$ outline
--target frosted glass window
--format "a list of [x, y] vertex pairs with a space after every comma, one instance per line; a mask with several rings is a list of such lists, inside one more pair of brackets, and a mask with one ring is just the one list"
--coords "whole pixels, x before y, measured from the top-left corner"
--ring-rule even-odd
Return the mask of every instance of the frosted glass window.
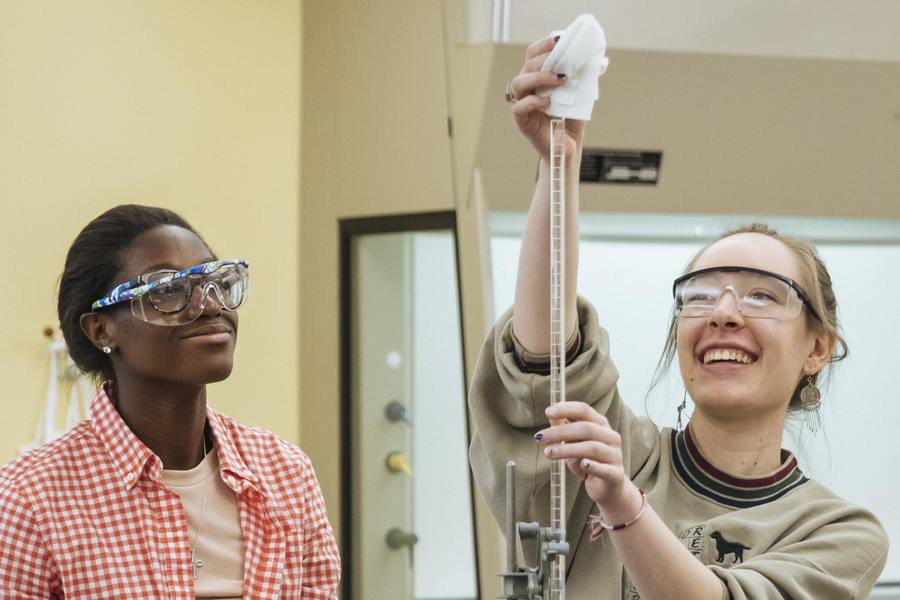
[[[900, 331], [897, 301], [900, 296], [900, 221], [874, 221], [761, 217], [779, 230], [814, 240], [831, 272], [850, 357], [836, 366], [823, 400], [823, 430], [816, 436], [804, 432], [797, 422], [790, 423], [784, 444], [796, 452], [803, 471], [845, 498], [873, 510], [887, 529], [893, 546], [881, 580], [900, 583], [900, 485], [892, 474], [900, 462], [900, 395], [895, 373], [895, 347]], [[619, 370], [621, 395], [637, 414], [647, 414], [661, 426], [674, 426], [676, 409], [684, 391], [675, 364], [668, 376], [648, 397], [646, 393], [662, 349], [672, 304], [671, 283], [706, 239], [736, 224], [749, 222], [752, 218], [736, 216], [612, 215], [586, 214], [582, 217], [578, 292], [596, 305], [601, 323], [610, 333], [612, 359]], [[497, 316], [512, 304], [521, 234], [524, 228], [525, 214], [493, 214], [491, 245], [495, 311]]]
[[412, 359], [414, 363], [413, 392], [413, 433], [414, 455], [419, 466], [414, 479], [414, 526], [420, 541], [414, 557], [415, 600], [472, 599], [477, 597], [473, 529], [468, 525], [473, 523], [466, 440], [465, 395], [461, 348], [455, 242], [450, 233], [414, 233], [412, 237]]

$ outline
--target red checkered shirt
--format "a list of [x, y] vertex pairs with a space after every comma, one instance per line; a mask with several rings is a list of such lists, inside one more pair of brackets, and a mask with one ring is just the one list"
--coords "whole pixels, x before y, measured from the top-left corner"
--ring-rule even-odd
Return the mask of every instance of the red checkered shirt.
[[[0, 468], [0, 599], [191, 599], [195, 597], [187, 522], [181, 499], [161, 483], [163, 464], [128, 428], [102, 388], [91, 405], [91, 418], [60, 439], [37, 448]], [[222, 479], [236, 494], [245, 546], [243, 598], [335, 599], [340, 575], [340, 558], [315, 474], [306, 454], [264, 429], [244, 426], [208, 407], [207, 418], [214, 436]]]

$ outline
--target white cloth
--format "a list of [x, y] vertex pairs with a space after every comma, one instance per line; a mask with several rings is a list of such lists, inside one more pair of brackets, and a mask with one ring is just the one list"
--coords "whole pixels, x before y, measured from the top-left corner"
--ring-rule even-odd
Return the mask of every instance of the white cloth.
[[604, 32], [595, 17], [590, 14], [583, 14], [576, 18], [564, 32], [553, 32], [560, 38], [542, 66], [542, 71], [551, 71], [567, 75], [566, 82], [561, 86], [550, 91], [539, 92], [539, 95], [551, 97], [551, 105], [543, 111], [550, 116], [558, 118], [571, 118], [584, 121], [590, 120], [593, 106], [599, 95], [598, 79], [607, 69], [609, 59], [605, 56], [606, 44]]
[[[33, 440], [22, 445], [18, 449], [21, 454], [60, 437], [88, 416], [87, 405], [95, 394], [90, 382], [79, 370], [70, 357], [64, 339], [53, 337], [47, 347], [49, 358], [48, 381], [44, 404], [35, 428], [35, 436]], [[61, 429], [57, 427], [61, 407], [65, 407], [65, 420]], [[65, 385], [70, 385], [68, 404], [60, 396], [64, 391]], [[61, 389], [60, 383], [64, 384]]]

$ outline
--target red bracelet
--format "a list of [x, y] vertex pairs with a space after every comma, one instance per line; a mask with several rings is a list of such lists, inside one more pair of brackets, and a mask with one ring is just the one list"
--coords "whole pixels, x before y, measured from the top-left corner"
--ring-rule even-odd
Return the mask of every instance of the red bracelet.
[[592, 542], [599, 538], [605, 530], [613, 531], [623, 529], [635, 523], [643, 514], [647, 506], [647, 499], [644, 490], [639, 490], [642, 502], [640, 509], [634, 517], [624, 523], [612, 525], [606, 523], [600, 515], [590, 517], [589, 520], [593, 527], [591, 532], [590, 541]]

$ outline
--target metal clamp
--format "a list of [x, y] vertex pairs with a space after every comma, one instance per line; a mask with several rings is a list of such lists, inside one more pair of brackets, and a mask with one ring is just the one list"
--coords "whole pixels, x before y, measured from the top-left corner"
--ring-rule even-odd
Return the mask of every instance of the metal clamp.
[[[500, 574], [502, 581], [502, 592], [499, 598], [503, 600], [544, 600], [544, 593], [550, 570], [550, 565], [558, 556], [568, 556], [569, 547], [565, 539], [565, 530], [542, 527], [536, 522], [515, 522], [515, 463], [511, 461], [506, 464], [506, 571]], [[522, 540], [536, 540], [538, 545], [537, 565], [530, 566], [526, 563], [522, 549]]]

